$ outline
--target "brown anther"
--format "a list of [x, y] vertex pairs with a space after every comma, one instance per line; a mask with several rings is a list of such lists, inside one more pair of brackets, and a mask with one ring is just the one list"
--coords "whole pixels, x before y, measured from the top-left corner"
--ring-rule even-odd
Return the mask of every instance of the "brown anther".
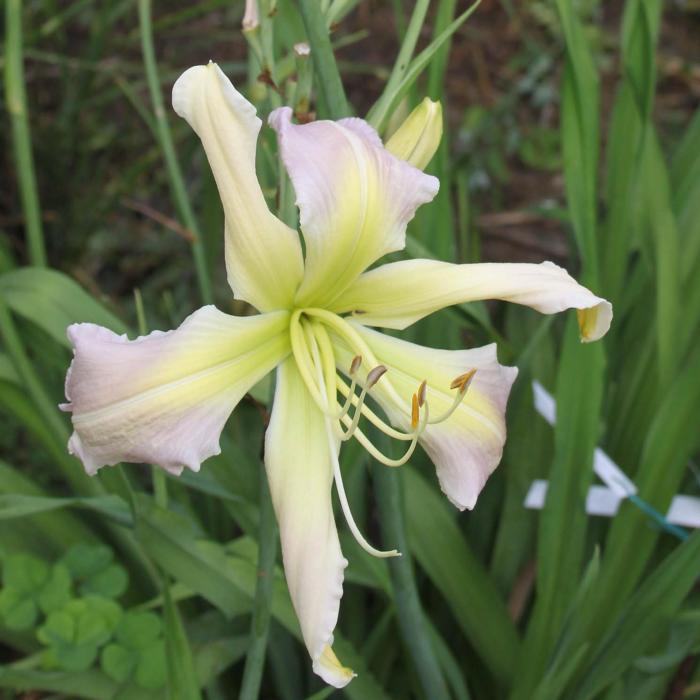
[[386, 367], [382, 365], [378, 365], [371, 370], [370, 371], [367, 376], [367, 389], [372, 388], [387, 371]]
[[426, 399], [427, 389], [427, 381], [423, 380], [420, 385], [417, 393], [419, 406], [422, 408], [424, 404]]
[[417, 394], [413, 394], [412, 399], [412, 410], [411, 423], [412, 429], [416, 429], [418, 425], [420, 412], [419, 402], [419, 398]]
[[455, 378], [450, 385], [450, 389], [459, 389], [460, 393], [465, 393], [469, 387], [477, 370], [476, 369], [472, 369]]
[[353, 359], [350, 366], [350, 374], [353, 375], [358, 371], [362, 363], [362, 355], [356, 355]]

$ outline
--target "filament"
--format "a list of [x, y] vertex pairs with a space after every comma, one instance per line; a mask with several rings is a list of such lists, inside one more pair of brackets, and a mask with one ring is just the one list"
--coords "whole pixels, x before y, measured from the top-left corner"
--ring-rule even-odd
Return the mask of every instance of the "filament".
[[[333, 465], [334, 480], [343, 512], [349, 528], [359, 545], [370, 554], [379, 558], [387, 558], [401, 555], [397, 550], [380, 550], [370, 545], [360, 531], [353, 517], [344, 487], [338, 456], [338, 448], [333, 433], [331, 419], [326, 417], [326, 433], [329, 451]], [[318, 348], [314, 340], [312, 344], [312, 352], [315, 352], [317, 379], [322, 391], [325, 389], [325, 383]], [[348, 418], [347, 414], [344, 418]]]
[[388, 558], [402, 555], [396, 549], [390, 550], [378, 550], [368, 543], [360, 531], [352, 515], [344, 487], [336, 447], [334, 443], [334, 439], [330, 425], [328, 425], [327, 434], [330, 452], [333, 463], [334, 478], [340, 502], [346, 521], [351, 532], [360, 546], [371, 555], [380, 558]]
[[[371, 366], [374, 367], [381, 364], [377, 359], [371, 349], [364, 340], [354, 328], [335, 314], [324, 309], [312, 308], [304, 309], [304, 313], [321, 319], [336, 331], [347, 343], [353, 352], [361, 355], [366, 358]], [[387, 390], [392, 394], [392, 398], [398, 406], [405, 407], [405, 403], [393, 386], [390, 381], [386, 381]]]
[[[413, 432], [409, 446], [401, 457], [397, 458], [390, 458], [378, 449], [358, 426], [354, 429], [353, 435], [358, 441], [376, 460], [389, 467], [398, 467], [402, 466], [408, 462], [415, 451], [419, 439], [428, 424], [429, 414], [428, 404], [426, 403], [424, 407], [424, 411], [416, 430]], [[346, 424], [351, 421], [348, 415], [342, 419]]]
[[[387, 423], [379, 416], [364, 402], [361, 407], [362, 412], [366, 419], [391, 438], [403, 441], [410, 441], [413, 437], [413, 432], [407, 433], [401, 431], [394, 428]], [[341, 393], [349, 398], [357, 411], [358, 397], [352, 394], [352, 385], [349, 389], [347, 385], [340, 377], [336, 377], [336, 381], [338, 388]]]
[[[336, 383], [337, 379], [334, 353], [331, 341], [325, 328], [321, 322], [314, 322], [314, 329], [320, 350], [324, 369], [326, 376], [326, 385], [328, 389], [329, 397], [331, 396], [330, 388]], [[351, 383], [349, 391], [343, 404], [338, 413], [332, 415], [333, 419], [339, 421], [342, 417], [348, 413], [352, 404], [357, 384], [357, 373], [362, 363], [362, 355], [356, 355], [353, 359], [350, 366], [349, 371], [351, 378]]]

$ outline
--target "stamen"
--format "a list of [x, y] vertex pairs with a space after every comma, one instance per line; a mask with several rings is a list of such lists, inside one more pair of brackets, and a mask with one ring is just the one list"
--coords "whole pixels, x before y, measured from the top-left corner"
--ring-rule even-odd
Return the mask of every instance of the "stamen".
[[[382, 551], [371, 546], [360, 532], [355, 522], [351, 512], [345, 491], [341, 473], [336, 442], [333, 432], [331, 420], [326, 417], [326, 433], [329, 450], [333, 464], [334, 479], [342, 509], [351, 532], [360, 546], [371, 555], [381, 558], [385, 558], [402, 555], [396, 550]], [[313, 337], [312, 349], [315, 353], [318, 384], [322, 393], [326, 391], [330, 392], [330, 387], [326, 387], [322, 370], [318, 347]], [[346, 414], [343, 419], [350, 419]], [[328, 409], [324, 412], [328, 415]]]
[[372, 388], [387, 371], [387, 368], [383, 365], [379, 365], [370, 370], [367, 376], [367, 380], [366, 389], [368, 390]]
[[302, 379], [317, 406], [326, 416], [329, 412], [327, 403], [319, 390], [317, 382], [313, 377], [312, 372], [313, 368], [310, 364], [309, 359], [309, 350], [300, 321], [301, 310], [296, 310], [293, 314], [290, 323], [290, 337], [292, 352]]
[[[341, 437], [343, 441], [349, 440], [359, 425], [359, 421], [362, 414], [367, 393], [379, 380], [388, 370], [384, 365], [380, 365], [372, 369], [368, 374], [366, 385], [363, 387], [358, 400], [350, 427], [345, 433], [341, 432]], [[355, 380], [353, 379], [350, 392], [345, 403], [353, 403], [354, 389]], [[343, 417], [343, 413], [339, 418]]]
[[453, 380], [450, 386], [450, 390], [451, 389], [459, 388], [460, 392], [465, 393], [472, 381], [474, 376], [476, 373], [476, 369], [470, 369], [470, 370], [460, 375]]
[[[389, 467], [400, 467], [407, 463], [412, 456], [418, 443], [418, 440], [425, 430], [429, 421], [429, 408], [426, 401], [424, 408], [423, 416], [419, 421], [416, 415], [414, 432], [411, 435], [411, 441], [409, 446], [402, 457], [394, 459], [387, 456], [377, 448], [357, 426], [353, 427], [352, 434], [369, 453], [378, 461]], [[418, 403], [418, 396], [414, 393], [413, 398], [416, 412], [419, 412]], [[347, 415], [343, 420], [346, 424], [350, 421]]]
[[[314, 330], [315, 323], [312, 321], [311, 323], [307, 322], [302, 324], [304, 332], [307, 338], [307, 347], [311, 348], [314, 366], [316, 369], [318, 385], [322, 391], [325, 389], [326, 399], [326, 415], [330, 415], [332, 406], [334, 407], [336, 403], [336, 393], [328, 383], [328, 379], [335, 374], [335, 367], [328, 368], [323, 362]], [[324, 382], [324, 371], [330, 370], [326, 380]]]
[[[321, 319], [341, 337], [353, 351], [358, 352], [372, 364], [376, 366], [380, 365], [371, 349], [356, 330], [348, 323], [335, 314], [324, 309], [316, 308], [305, 308], [304, 313], [310, 316], [314, 316]], [[397, 406], [405, 406], [405, 403], [391, 383], [387, 380], [385, 389], [389, 392]]]
[[419, 405], [419, 407], [423, 407], [426, 399], [427, 389], [427, 381], [423, 380], [420, 385], [417, 393]]
[[351, 376], [355, 375], [359, 369], [362, 363], [362, 355], [356, 355], [353, 359], [350, 366], [349, 372]]
[[418, 395], [414, 393], [412, 397], [412, 410], [411, 425], [414, 431], [415, 431], [418, 426], [420, 414], [420, 410], [419, 401]]
[[450, 408], [442, 414], [428, 422], [432, 424], [440, 423], [448, 419], [454, 413], [461, 403], [469, 388], [476, 373], [476, 369], [472, 369], [467, 372], [455, 378], [450, 385], [450, 389], [458, 389], [457, 393]]
[[314, 335], [320, 350], [325, 376], [326, 389], [329, 399], [329, 410], [325, 413], [335, 421], [339, 420], [347, 414], [352, 404], [357, 383], [356, 373], [362, 362], [362, 356], [358, 355], [353, 358], [349, 370], [352, 380], [349, 392], [339, 412], [335, 413], [330, 411], [330, 405], [335, 406], [337, 387], [333, 389], [336, 382], [336, 368], [334, 351], [326, 330], [322, 323], [313, 320]]
[[399, 458], [393, 459], [387, 456], [376, 447], [363, 432], [359, 427], [355, 430], [353, 436], [368, 452], [372, 457], [386, 466], [391, 467], [398, 467], [402, 466], [408, 462], [415, 451], [419, 437], [423, 432], [425, 427], [422, 420], [421, 426], [413, 435], [409, 446], [403, 456]]
[[344, 487], [334, 438], [332, 432], [331, 426], [329, 421], [327, 421], [327, 433], [328, 443], [333, 465], [334, 478], [341, 506], [349, 528], [359, 545], [370, 554], [379, 558], [388, 558], [402, 555], [396, 549], [387, 551], [379, 550], [370, 545], [361, 533], [352, 515]]
[[[407, 433], [395, 429], [387, 423], [380, 417], [364, 402], [360, 409], [365, 418], [383, 432], [389, 437], [398, 440], [405, 441], [409, 441], [413, 439], [413, 432]], [[358, 396], [351, 396], [347, 385], [340, 377], [336, 377], [336, 381], [338, 389], [341, 393], [349, 397], [356, 408], [359, 403]]]

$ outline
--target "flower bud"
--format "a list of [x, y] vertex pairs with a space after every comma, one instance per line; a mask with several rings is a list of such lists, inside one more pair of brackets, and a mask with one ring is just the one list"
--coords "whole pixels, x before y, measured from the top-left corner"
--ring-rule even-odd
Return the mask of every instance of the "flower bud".
[[429, 163], [438, 147], [442, 134], [442, 110], [440, 102], [431, 100], [426, 97], [410, 114], [387, 142], [385, 146], [393, 155], [407, 162], [422, 170]]

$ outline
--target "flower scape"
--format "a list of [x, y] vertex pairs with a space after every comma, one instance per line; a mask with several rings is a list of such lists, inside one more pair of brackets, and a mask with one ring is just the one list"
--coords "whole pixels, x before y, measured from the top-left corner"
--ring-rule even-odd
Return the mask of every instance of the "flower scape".
[[[199, 136], [213, 172], [225, 211], [225, 254], [228, 280], [235, 297], [251, 304], [260, 313], [246, 317], [230, 316], [209, 305], [194, 312], [174, 331], [153, 333], [131, 340], [94, 324], [80, 323], [67, 328], [75, 355], [67, 376], [65, 410], [72, 412], [73, 431], [68, 450], [81, 459], [87, 473], [121, 462], [151, 463], [177, 475], [186, 467], [196, 472], [205, 459], [220, 452], [219, 438], [226, 421], [242, 397], [269, 372], [276, 370], [276, 389], [264, 449], [266, 471], [279, 528], [287, 584], [315, 672], [332, 686], [343, 687], [354, 677], [332, 651], [346, 565], [334, 521], [331, 492], [334, 483], [349, 530], [365, 550], [378, 557], [398, 556], [398, 551], [377, 551], [356, 527], [344, 489], [338, 454], [343, 441], [356, 439], [374, 459], [392, 468], [407, 463], [419, 443], [434, 463], [441, 490], [458, 509], [472, 509], [483, 486], [500, 461], [506, 434], [504, 409], [518, 369], [499, 365], [495, 345], [456, 351], [427, 348], [385, 334], [376, 329], [401, 330], [445, 306], [492, 298], [525, 305], [545, 314], [576, 308], [582, 342], [596, 341], [609, 330], [612, 306], [577, 283], [565, 270], [547, 261], [540, 264], [455, 264], [425, 259], [399, 261], [372, 267], [383, 255], [404, 249], [406, 227], [418, 207], [434, 199], [440, 182], [422, 170], [435, 152], [441, 133], [440, 104], [424, 101], [385, 145], [371, 125], [358, 118], [295, 124], [288, 106], [273, 111], [269, 118], [296, 195], [303, 246], [299, 234], [270, 212], [255, 172], [256, 144], [262, 121], [215, 63], [190, 68], [174, 83], [172, 105]], [[367, 423], [404, 447], [399, 458], [388, 457], [368, 438]], [[381, 416], [365, 401], [369, 396], [383, 410]]]

